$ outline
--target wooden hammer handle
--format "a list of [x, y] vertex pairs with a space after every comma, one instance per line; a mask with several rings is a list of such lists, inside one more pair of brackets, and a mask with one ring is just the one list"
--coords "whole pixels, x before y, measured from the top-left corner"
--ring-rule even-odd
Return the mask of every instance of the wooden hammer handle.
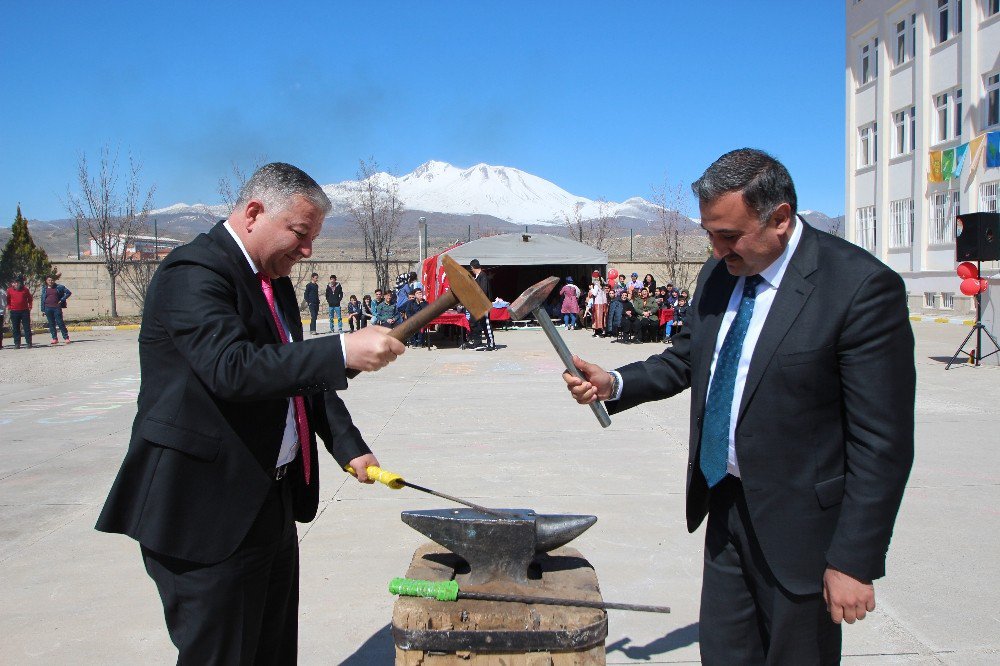
[[[388, 335], [404, 343], [418, 331], [447, 310], [453, 307], [458, 303], [458, 299], [454, 293], [449, 290], [430, 303], [416, 314], [408, 318], [390, 331]], [[354, 369], [348, 369], [346, 374], [348, 378], [355, 378], [361, 371]]]

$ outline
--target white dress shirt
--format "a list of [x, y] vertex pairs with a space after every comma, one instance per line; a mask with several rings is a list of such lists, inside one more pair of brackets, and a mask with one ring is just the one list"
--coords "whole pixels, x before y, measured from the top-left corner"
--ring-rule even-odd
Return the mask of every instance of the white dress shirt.
[[[293, 461], [298, 453], [299, 443], [293, 399], [289, 398], [286, 422], [275, 467], [279, 467]], [[254, 274], [258, 275], [259, 271], [247, 252], [245, 246], [227, 221], [224, 226], [242, 251]], [[292, 340], [291, 334], [280, 309], [276, 305], [275, 309], [288, 341]]]
[[[792, 235], [782, 254], [770, 265], [760, 272], [761, 282], [757, 287], [754, 309], [743, 344], [737, 370], [731, 414], [728, 449], [727, 472], [736, 477], [740, 476], [738, 461], [735, 449], [735, 432], [739, 409], [752, 356], [766, 319], [791, 258], [798, 247], [802, 234], [802, 220], [796, 220]], [[718, 333], [712, 360], [709, 381], [710, 386], [719, 354], [727, 333], [736, 315], [743, 293], [745, 277], [740, 277], [734, 287]], [[617, 379], [617, 391], [608, 400], [618, 400], [622, 394], [623, 382], [620, 374], [615, 371], [610, 371]]]
[[[752, 317], [744, 340], [738, 365], [731, 411], [728, 449], [727, 472], [736, 477], [741, 477], [735, 447], [735, 433], [739, 410], [752, 355], [781, 282], [791, 258], [798, 246], [802, 233], [802, 221], [796, 220], [794, 229], [788, 244], [780, 256], [759, 274], [762, 279], [758, 286]], [[709, 382], [710, 387], [717, 360], [727, 333], [736, 315], [743, 293], [745, 278], [740, 276], [735, 285], [719, 330], [714, 351]]]

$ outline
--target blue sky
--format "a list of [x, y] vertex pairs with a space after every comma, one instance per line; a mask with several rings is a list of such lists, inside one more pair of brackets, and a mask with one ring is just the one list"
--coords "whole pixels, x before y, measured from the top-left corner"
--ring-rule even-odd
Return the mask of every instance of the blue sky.
[[801, 206], [840, 215], [844, 197], [844, 3], [831, 1], [623, 2], [181, 2], [45, 1], [0, 3], [0, 225], [10, 225], [18, 200], [29, 219], [66, 217], [63, 203], [81, 152], [93, 161], [104, 144], [142, 160], [144, 183], [156, 185], [155, 205], [218, 201], [217, 182], [235, 162], [249, 167], [259, 155], [299, 165], [323, 184], [353, 178], [360, 158], [373, 157], [401, 176], [430, 158], [465, 167], [481, 162], [515, 167], [548, 179], [576, 195], [614, 200], [651, 195], [651, 186], [664, 181], [690, 183], [722, 152], [746, 145], [767, 149], [787, 164], [796, 182]]

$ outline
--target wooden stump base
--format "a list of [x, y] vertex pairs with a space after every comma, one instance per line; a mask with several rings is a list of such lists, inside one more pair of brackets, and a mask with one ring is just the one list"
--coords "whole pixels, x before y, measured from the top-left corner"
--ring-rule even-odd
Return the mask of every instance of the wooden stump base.
[[[593, 666], [606, 664], [604, 643], [607, 635], [607, 616], [604, 610], [565, 606], [470, 600], [448, 602], [412, 597], [399, 597], [394, 605], [392, 627], [396, 650], [396, 664], [404, 666], [442, 666], [449, 664], [480, 666]], [[527, 584], [496, 581], [475, 587], [475, 591], [503, 594], [514, 594], [602, 601], [596, 574], [587, 560], [575, 549], [563, 547], [539, 557], [537, 575]], [[463, 586], [463, 561], [440, 545], [429, 543], [416, 549], [406, 578], [440, 581], [455, 579]]]

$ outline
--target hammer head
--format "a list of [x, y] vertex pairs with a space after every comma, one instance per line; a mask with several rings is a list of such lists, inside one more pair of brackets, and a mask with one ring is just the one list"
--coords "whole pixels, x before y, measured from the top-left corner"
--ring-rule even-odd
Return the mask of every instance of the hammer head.
[[469, 272], [448, 255], [443, 255], [442, 264], [446, 272], [452, 293], [470, 313], [474, 319], [480, 319], [489, 313], [492, 303]]
[[524, 319], [527, 314], [533, 312], [539, 307], [544, 304], [546, 300], [559, 281], [559, 277], [551, 276], [538, 282], [527, 289], [509, 306], [508, 311], [512, 319], [517, 320]]

